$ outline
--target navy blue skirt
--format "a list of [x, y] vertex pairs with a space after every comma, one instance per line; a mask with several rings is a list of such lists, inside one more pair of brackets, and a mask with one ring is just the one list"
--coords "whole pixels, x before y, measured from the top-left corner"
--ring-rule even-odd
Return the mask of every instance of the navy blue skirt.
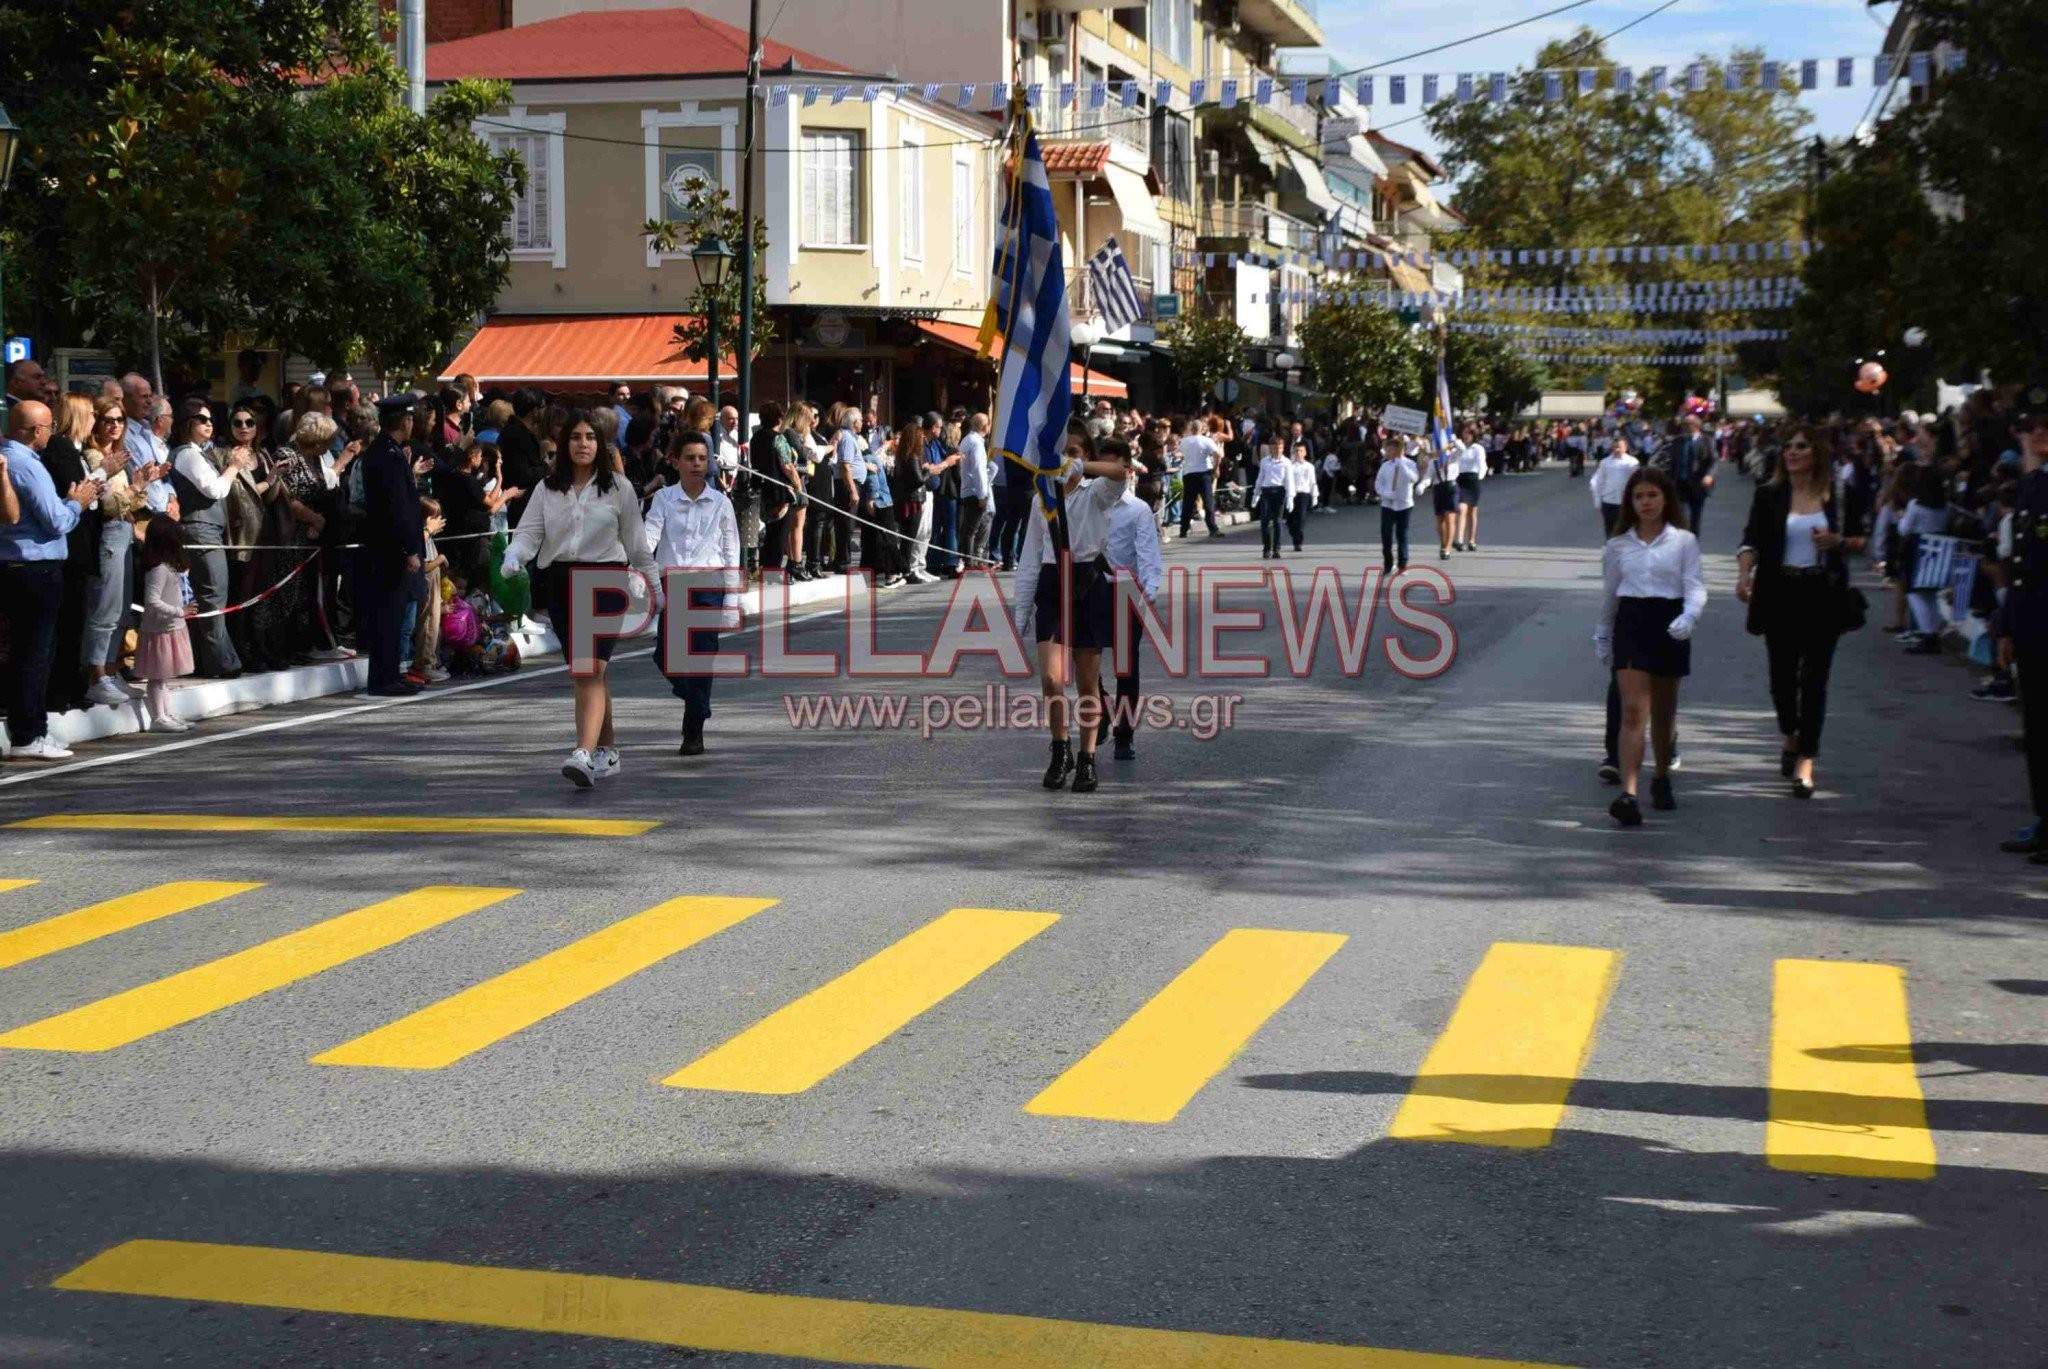
[[1683, 678], [1690, 673], [1690, 641], [1676, 641], [1667, 634], [1670, 623], [1684, 611], [1680, 599], [1623, 597], [1618, 600], [1613, 646], [1614, 668], [1636, 670], [1663, 678]]

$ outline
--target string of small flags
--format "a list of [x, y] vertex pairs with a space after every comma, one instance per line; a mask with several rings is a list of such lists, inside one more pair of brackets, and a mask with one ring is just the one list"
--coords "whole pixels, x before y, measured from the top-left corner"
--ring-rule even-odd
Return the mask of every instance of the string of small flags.
[[1480, 335], [1509, 336], [1519, 341], [1560, 343], [1601, 342], [1675, 343], [1701, 345], [1720, 343], [1738, 343], [1782, 340], [1789, 334], [1783, 329], [1712, 330], [1690, 329], [1616, 329], [1549, 327], [1538, 325], [1514, 324], [1451, 323], [1446, 325], [1448, 331]]
[[1716, 365], [1733, 365], [1738, 360], [1731, 354], [1596, 355], [1524, 353], [1525, 359], [1556, 364], [1579, 365], [1634, 365], [1680, 367], [1702, 367]]
[[1770, 309], [1787, 307], [1804, 291], [1799, 282], [1790, 279], [1758, 289], [1689, 291], [1666, 294], [1634, 294], [1623, 291], [1610, 294], [1542, 297], [1531, 291], [1531, 297], [1509, 299], [1507, 291], [1480, 291], [1457, 294], [1443, 292], [1389, 291], [1285, 290], [1250, 294], [1248, 303], [1376, 305], [1396, 310], [1416, 310], [1428, 305], [1447, 311], [1504, 311], [1522, 313], [1663, 313], [1707, 310]]
[[818, 80], [804, 83], [775, 83], [764, 87], [769, 107], [866, 102], [912, 96], [965, 109], [1003, 111], [1019, 93], [1030, 109], [1140, 110], [1152, 106], [1170, 108], [1261, 106], [1331, 107], [1349, 98], [1364, 106], [1407, 106], [1412, 94], [1423, 107], [1448, 98], [1459, 104], [1508, 101], [1512, 84], [1525, 75], [1541, 76], [1545, 101], [1562, 101], [1569, 95], [1699, 94], [1716, 85], [1725, 90], [1812, 91], [1857, 87], [1866, 69], [1871, 87], [1888, 86], [1901, 77], [1914, 87], [1925, 87], [1939, 71], [1955, 72], [1964, 65], [1965, 53], [1951, 49], [1940, 53], [1878, 54], [1874, 56], [1726, 62], [1715, 67], [1700, 61], [1671, 65], [1539, 69], [1533, 72], [1376, 73], [1345, 77], [1310, 78], [1255, 75], [1191, 79], [1184, 88], [1166, 79], [1035, 82], [931, 82]]
[[1440, 263], [1462, 268], [1475, 265], [1534, 266], [1671, 263], [1727, 263], [1793, 261], [1809, 257], [1816, 247], [1811, 241], [1765, 242], [1484, 249], [1451, 251], [1352, 249], [1266, 253], [1176, 252], [1174, 265], [1209, 267], [1241, 264], [1321, 265], [1337, 269], [1383, 269], [1393, 264], [1425, 269]]

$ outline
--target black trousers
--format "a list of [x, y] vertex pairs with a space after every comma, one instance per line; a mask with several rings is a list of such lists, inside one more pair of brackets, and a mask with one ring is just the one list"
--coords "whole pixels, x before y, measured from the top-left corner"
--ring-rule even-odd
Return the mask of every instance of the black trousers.
[[1691, 494], [1683, 495], [1687, 508], [1689, 530], [1697, 537], [1701, 529], [1704, 509], [1709, 495], [1702, 492], [1696, 496]]
[[1211, 532], [1218, 531], [1214, 495], [1214, 472], [1184, 473], [1180, 533], [1185, 538], [1191, 526], [1196, 502], [1201, 501], [1206, 527]]
[[63, 560], [0, 562], [0, 614], [5, 616], [9, 631], [8, 655], [0, 695], [5, 699], [10, 740], [17, 747], [44, 737], [48, 721], [46, 695], [56, 641], [57, 622], [64, 590], [66, 566]]
[[1381, 535], [1384, 569], [1391, 571], [1397, 569], [1397, 547], [1398, 549], [1398, 569], [1405, 569], [1409, 562], [1409, 526], [1412, 509], [1391, 509], [1381, 505]]
[[369, 658], [367, 686], [371, 691], [400, 684], [401, 628], [407, 576], [402, 567], [388, 570], [380, 564], [382, 558], [365, 552], [357, 554], [354, 593], [358, 626], [358, 651]]
[[[1140, 660], [1144, 637], [1142, 622], [1134, 609], [1127, 606], [1122, 610], [1131, 651], [1128, 673], [1116, 673], [1114, 691], [1117, 702], [1114, 728], [1109, 703], [1109, 692], [1099, 677], [1098, 686], [1103, 701], [1103, 713], [1097, 736], [1098, 749], [1104, 737], [1113, 737], [1118, 744], [1127, 744], [1133, 739], [1137, 724], [1140, 693]], [[1114, 644], [1102, 654], [1101, 665], [1105, 674], [1114, 667]]]
[[1603, 503], [1599, 505], [1603, 526], [1603, 536], [1610, 539], [1614, 534], [1614, 528], [1620, 517], [1621, 507], [1618, 503]]
[[2037, 818], [2048, 822], [2048, 641], [2032, 644], [2016, 644], [2015, 660], [2018, 668], [2025, 745], [2032, 805]]
[[1286, 517], [1288, 529], [1294, 550], [1302, 551], [1305, 532], [1305, 520], [1312, 503], [1312, 496], [1305, 491], [1293, 495], [1290, 501]]
[[1772, 625], [1765, 634], [1771, 694], [1780, 733], [1795, 737], [1797, 754], [1802, 758], [1816, 757], [1825, 720], [1828, 681], [1839, 636], [1832, 623], [1834, 589], [1824, 576], [1785, 578], [1772, 587], [1772, 594], [1781, 597], [1772, 614]]

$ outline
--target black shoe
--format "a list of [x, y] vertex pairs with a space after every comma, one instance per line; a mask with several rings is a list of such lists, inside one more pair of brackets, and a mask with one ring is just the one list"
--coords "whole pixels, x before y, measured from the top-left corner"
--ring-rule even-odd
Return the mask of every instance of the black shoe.
[[1672, 811], [1677, 807], [1669, 776], [1657, 776], [1652, 778], [1652, 808], [1661, 811]]
[[1219, 538], [1226, 536], [1225, 531], [1220, 529], [1211, 529], [1207, 532], [1209, 536]]
[[1042, 781], [1044, 787], [1049, 790], [1057, 790], [1064, 787], [1068, 776], [1075, 768], [1075, 760], [1071, 744], [1066, 741], [1055, 740], [1051, 744], [1051, 759]]
[[1095, 761], [1095, 753], [1091, 751], [1082, 751], [1076, 759], [1071, 790], [1076, 793], [1088, 793], [1093, 792], [1099, 787]]
[[2048, 866], [2048, 851], [2041, 851], [2033, 854], [2028, 857], [2030, 864]]
[[1906, 648], [1905, 654], [1939, 655], [1944, 653], [1944, 649], [1941, 640], [1937, 637], [1927, 637]]
[[705, 754], [705, 746], [701, 736], [685, 734], [679, 747], [678, 755], [685, 757], [690, 757]]
[[396, 684], [374, 688], [365, 691], [370, 695], [377, 697], [412, 697], [422, 693], [421, 688], [402, 681]]
[[1792, 788], [1793, 795], [1796, 799], [1809, 800], [1814, 796], [1816, 786], [1810, 780], [1794, 778]]
[[1120, 761], [1135, 760], [1135, 753], [1133, 743], [1127, 739], [1120, 739], [1114, 742], [1113, 759]]
[[1598, 776], [1601, 782], [1608, 784], [1618, 784], [1621, 779], [1621, 773], [1618, 761], [1612, 758], [1606, 758], [1601, 764], [1598, 771]]
[[1643, 821], [1641, 810], [1634, 795], [1624, 793], [1614, 800], [1608, 810], [1611, 816], [1623, 827], [1640, 826]]
[[1479, 550], [1478, 544], [1474, 541], [1466, 544], [1465, 550], [1469, 552], [1475, 552]]
[[2000, 842], [1999, 849], [2006, 853], [2031, 855], [2038, 853], [2048, 852], [2048, 836], [2044, 836], [2038, 828], [2028, 832], [2026, 836], [2016, 836]]
[[1440, 548], [1440, 560], [1446, 560], [1450, 559], [1450, 551]]
[[1781, 752], [1781, 775], [1785, 778], [1793, 778], [1799, 754], [1793, 750], [1786, 750]]

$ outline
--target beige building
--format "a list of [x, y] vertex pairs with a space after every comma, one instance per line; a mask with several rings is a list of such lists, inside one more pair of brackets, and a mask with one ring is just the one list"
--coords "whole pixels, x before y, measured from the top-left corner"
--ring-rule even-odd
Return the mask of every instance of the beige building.
[[[473, 77], [510, 81], [511, 106], [479, 122], [478, 135], [524, 160], [530, 182], [509, 223], [513, 261], [494, 314], [450, 366], [488, 383], [536, 383], [564, 390], [674, 380], [701, 389], [707, 368], [677, 359], [670, 337], [698, 288], [688, 252], [658, 253], [641, 231], [645, 221], [681, 216], [692, 188], [708, 181], [739, 197], [745, 34], [690, 9], [578, 12], [430, 47], [429, 85]], [[754, 201], [769, 244], [760, 262], [774, 335], [754, 367], [757, 399], [878, 400], [885, 415], [977, 401], [993, 371], [958, 344], [963, 328], [978, 323], [988, 297], [993, 223], [1000, 209], [995, 124], [988, 117], [891, 89], [861, 98], [875, 77], [779, 43], [767, 44], [764, 85], [789, 87], [758, 111]], [[721, 338], [723, 377], [731, 378], [733, 338]]]

